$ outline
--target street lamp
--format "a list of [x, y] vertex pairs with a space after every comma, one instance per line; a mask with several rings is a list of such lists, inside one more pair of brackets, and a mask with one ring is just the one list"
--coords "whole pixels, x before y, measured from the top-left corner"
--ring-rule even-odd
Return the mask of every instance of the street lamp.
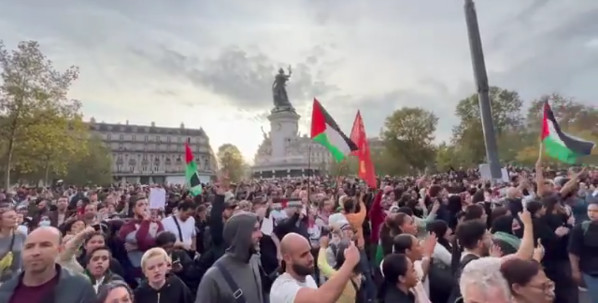
[[489, 97], [489, 87], [482, 46], [475, 7], [473, 0], [465, 0], [464, 8], [468, 33], [470, 48], [472, 64], [478, 95], [486, 152], [487, 160], [490, 166], [491, 176], [494, 181], [501, 179], [501, 167], [499, 162], [496, 141]]

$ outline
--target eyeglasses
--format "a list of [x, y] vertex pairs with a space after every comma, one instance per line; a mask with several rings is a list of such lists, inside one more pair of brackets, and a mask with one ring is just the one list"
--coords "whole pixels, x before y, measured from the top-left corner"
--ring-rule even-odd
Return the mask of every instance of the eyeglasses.
[[530, 287], [542, 290], [546, 292], [550, 292], [554, 291], [555, 287], [555, 285], [553, 281], [549, 280], [546, 281], [540, 284], [536, 285], [531, 284], [529, 285]]

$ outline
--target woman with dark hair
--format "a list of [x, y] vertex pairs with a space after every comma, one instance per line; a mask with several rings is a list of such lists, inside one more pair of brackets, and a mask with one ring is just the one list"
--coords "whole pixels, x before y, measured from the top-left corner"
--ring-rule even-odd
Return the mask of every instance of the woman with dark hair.
[[[439, 220], [433, 220], [427, 224], [426, 231], [435, 234], [437, 238], [437, 243], [443, 247], [450, 255], [451, 250], [452, 252], [452, 247], [449, 240], [452, 235], [452, 232], [445, 221]], [[450, 265], [450, 257], [447, 264]]]
[[134, 297], [133, 292], [129, 286], [125, 282], [121, 281], [113, 281], [101, 286], [98, 291], [96, 303], [112, 303], [116, 302], [121, 303], [134, 303]]
[[515, 235], [515, 232], [522, 235], [523, 230], [520, 225], [518, 220], [509, 215], [504, 215], [495, 219], [493, 222], [491, 230], [492, 236], [493, 244], [499, 247], [502, 255], [508, 255], [517, 252], [521, 243], [521, 239]]
[[518, 303], [552, 303], [555, 298], [555, 285], [546, 275], [538, 262], [529, 260], [524, 260], [517, 258], [513, 258], [503, 262], [501, 266], [501, 273], [508, 283], [513, 296]]
[[412, 262], [409, 258], [403, 254], [392, 254], [384, 258], [381, 271], [384, 279], [382, 287], [379, 294], [380, 301], [383, 303], [414, 303], [418, 301], [415, 295], [412, 291], [412, 288], [416, 286], [418, 282], [418, 277]]
[[448, 238], [452, 236], [452, 230], [449, 229], [447, 223], [441, 220], [435, 220], [427, 224], [427, 232], [434, 233], [437, 237], [437, 243], [434, 248], [432, 259], [432, 262], [428, 271], [430, 291], [429, 299], [432, 303], [440, 302], [445, 303], [447, 298], [451, 292], [451, 288], [454, 283], [451, 267], [452, 259], [452, 246]]
[[377, 260], [380, 261], [385, 256], [392, 253], [392, 249], [393, 241], [394, 237], [402, 233], [408, 233], [413, 235], [417, 235], [417, 227], [413, 218], [413, 217], [407, 214], [399, 212], [400, 213], [391, 214], [387, 216], [384, 224], [381, 229], [380, 234], [380, 240], [381, 250], [377, 254]]

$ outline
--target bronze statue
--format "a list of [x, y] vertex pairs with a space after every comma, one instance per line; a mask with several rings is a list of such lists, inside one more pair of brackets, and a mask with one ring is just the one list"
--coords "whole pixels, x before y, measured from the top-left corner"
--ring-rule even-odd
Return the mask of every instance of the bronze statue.
[[291, 67], [289, 65], [288, 70], [288, 74], [285, 74], [284, 69], [280, 68], [278, 73], [275, 77], [275, 79], [272, 85], [273, 98], [275, 110], [294, 110], [289, 100], [288, 95], [286, 89], [286, 83], [289, 79], [292, 73]]

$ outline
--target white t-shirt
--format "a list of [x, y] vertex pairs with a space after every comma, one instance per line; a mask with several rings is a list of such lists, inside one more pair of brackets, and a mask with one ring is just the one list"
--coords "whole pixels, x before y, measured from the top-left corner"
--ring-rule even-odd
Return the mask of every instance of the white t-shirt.
[[274, 282], [271, 288], [270, 297], [270, 302], [275, 303], [294, 303], [296, 295], [300, 289], [305, 287], [313, 289], [317, 289], [318, 288], [316, 283], [312, 276], [307, 275], [304, 282], [298, 281], [291, 276], [291, 275], [287, 273], [282, 273]]
[[[195, 221], [194, 217], [189, 217], [185, 222], [181, 221], [178, 217], [177, 220], [180, 227], [183, 240], [182, 242], [187, 246], [190, 246], [192, 243], [192, 238], [196, 236]], [[165, 231], [169, 231], [175, 235], [178, 241], [180, 241], [178, 228], [174, 220], [173, 215], [164, 218], [161, 222]]]
[[425, 277], [427, 279], [422, 281], [424, 274], [422, 266], [422, 261], [417, 260], [419, 261], [415, 261], [413, 265], [417, 275], [420, 281], [417, 284], [412, 290], [414, 291], [418, 299], [418, 303], [430, 302], [429, 299], [429, 276]]

